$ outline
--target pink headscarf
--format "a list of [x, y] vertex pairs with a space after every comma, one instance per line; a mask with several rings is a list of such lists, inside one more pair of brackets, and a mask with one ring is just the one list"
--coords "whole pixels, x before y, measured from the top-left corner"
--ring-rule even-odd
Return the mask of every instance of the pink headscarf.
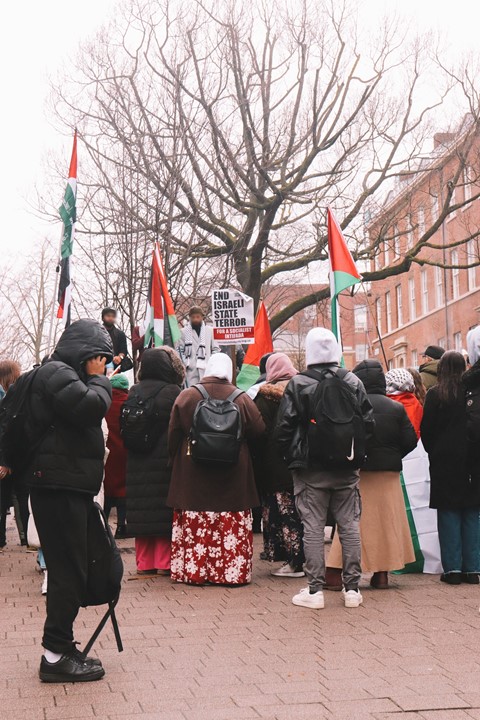
[[298, 373], [288, 356], [284, 353], [273, 353], [268, 359], [266, 365], [266, 383], [274, 383], [282, 381], [288, 381]]

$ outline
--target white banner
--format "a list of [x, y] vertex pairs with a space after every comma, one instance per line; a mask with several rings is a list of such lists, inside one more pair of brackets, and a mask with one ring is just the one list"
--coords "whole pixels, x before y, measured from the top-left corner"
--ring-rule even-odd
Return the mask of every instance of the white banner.
[[237, 290], [231, 289], [217, 289], [212, 291], [212, 306], [213, 332], [215, 341], [221, 345], [250, 344], [254, 343], [254, 303], [252, 298]]

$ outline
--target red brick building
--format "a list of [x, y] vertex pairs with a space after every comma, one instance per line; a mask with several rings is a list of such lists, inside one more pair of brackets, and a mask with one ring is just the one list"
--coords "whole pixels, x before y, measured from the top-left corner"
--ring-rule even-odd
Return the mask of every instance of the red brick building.
[[[472, 149], [454, 187], [451, 205], [466, 202], [465, 206], [449, 215], [428, 241], [431, 247], [422, 249], [420, 257], [424, 264], [414, 262], [408, 272], [372, 284], [370, 300], [374, 309], [389, 367], [419, 366], [425, 346], [433, 344], [460, 351], [465, 348], [467, 331], [480, 322], [480, 275], [478, 267], [450, 268], [445, 269], [435, 265], [456, 266], [478, 264], [479, 258], [478, 238], [474, 238], [465, 243], [461, 242], [480, 231], [480, 200], [467, 201], [478, 192], [478, 145]], [[422, 235], [436, 222], [452, 177], [458, 176], [459, 160], [458, 148], [461, 138], [456, 139], [450, 135], [436, 135], [434, 157], [423, 171], [421, 176], [414, 179], [406, 178], [392, 194], [380, 212], [371, 220], [367, 229], [370, 237], [384, 236], [379, 253], [372, 263], [373, 267], [389, 266], [401, 261]], [[379, 337], [376, 332], [369, 353], [374, 357], [382, 357]]]

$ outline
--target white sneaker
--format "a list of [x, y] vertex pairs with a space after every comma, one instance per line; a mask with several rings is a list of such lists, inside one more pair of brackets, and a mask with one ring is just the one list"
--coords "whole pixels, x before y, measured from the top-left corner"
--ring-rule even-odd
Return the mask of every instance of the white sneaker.
[[292, 565], [287, 562], [282, 566], [271, 572], [272, 576], [280, 577], [297, 578], [304, 577], [305, 575], [304, 571], [300, 570], [296, 571], [292, 566]]
[[42, 582], [41, 592], [42, 596], [46, 596], [47, 595], [48, 583], [48, 577], [46, 569], [44, 572], [43, 584]]
[[292, 602], [294, 605], [308, 608], [313, 609], [324, 609], [324, 595], [322, 591], [318, 591], [315, 593], [311, 594], [308, 587], [303, 589], [296, 595], [292, 598]]
[[348, 591], [343, 588], [342, 591], [344, 599], [344, 603], [346, 608], [358, 608], [363, 602], [363, 598], [359, 590], [350, 590]]

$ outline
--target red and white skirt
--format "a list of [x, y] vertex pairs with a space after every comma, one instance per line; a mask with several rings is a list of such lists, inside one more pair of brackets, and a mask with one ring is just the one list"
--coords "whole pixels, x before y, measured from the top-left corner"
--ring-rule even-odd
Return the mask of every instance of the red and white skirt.
[[218, 512], [174, 511], [171, 553], [171, 577], [174, 581], [200, 585], [205, 583], [232, 585], [242, 585], [251, 582], [253, 550], [252, 518], [251, 510], [237, 512]]

